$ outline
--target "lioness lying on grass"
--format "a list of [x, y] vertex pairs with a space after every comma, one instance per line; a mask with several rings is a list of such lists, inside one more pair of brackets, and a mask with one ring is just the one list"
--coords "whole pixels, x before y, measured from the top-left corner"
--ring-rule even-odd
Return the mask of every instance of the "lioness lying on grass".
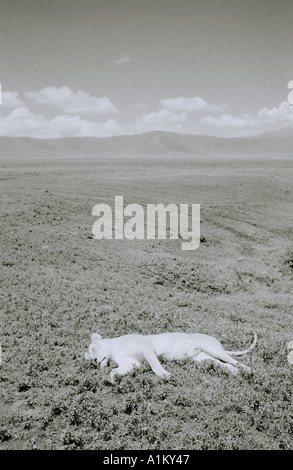
[[151, 335], [130, 334], [114, 338], [104, 339], [97, 333], [92, 334], [92, 342], [89, 347], [89, 352], [84, 354], [86, 359], [95, 359], [102, 369], [105, 367], [110, 359], [117, 363], [118, 367], [113, 369], [110, 374], [110, 379], [113, 383], [116, 375], [125, 375], [133, 369], [140, 366], [142, 361], [147, 361], [155, 374], [161, 377], [167, 377], [172, 375], [164, 369], [160, 363], [159, 358], [166, 360], [182, 360], [186, 358], [191, 358], [198, 362], [205, 360], [211, 360], [224, 367], [234, 374], [238, 373], [237, 365], [250, 372], [250, 368], [234, 359], [229, 355], [242, 355], [252, 350], [257, 342], [257, 336], [254, 332], [254, 340], [252, 345], [247, 349], [243, 351], [226, 351], [218, 340], [211, 336], [204, 334], [189, 334], [178, 332], [174, 333], [166, 333]]

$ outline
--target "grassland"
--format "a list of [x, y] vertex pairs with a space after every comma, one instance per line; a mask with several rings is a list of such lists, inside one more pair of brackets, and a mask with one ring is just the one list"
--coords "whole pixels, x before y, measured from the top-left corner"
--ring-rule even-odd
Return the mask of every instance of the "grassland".
[[[293, 158], [272, 157], [196, 156], [178, 153], [143, 156], [112, 155], [48, 157], [38, 152], [2, 156], [1, 252], [1, 341], [2, 345], [0, 439], [1, 449], [292, 449], [293, 427], [292, 396], [292, 369], [287, 360], [286, 343], [292, 339], [293, 221], [292, 185]], [[164, 381], [155, 376], [147, 365], [112, 384], [108, 380], [110, 367], [103, 371], [83, 359], [93, 331], [107, 337], [136, 332], [144, 334], [168, 331], [203, 332], [217, 336], [228, 350], [246, 348], [252, 341], [251, 329], [258, 331], [259, 340], [255, 349], [241, 360], [253, 369], [251, 377], [244, 373], [234, 377], [208, 363], [196, 365], [190, 361], [163, 364], [173, 377]], [[92, 208], [99, 202], [112, 203], [115, 195], [123, 195], [126, 203], [201, 203], [201, 243], [198, 250], [186, 252], [181, 250], [180, 240], [98, 241], [91, 238]]]

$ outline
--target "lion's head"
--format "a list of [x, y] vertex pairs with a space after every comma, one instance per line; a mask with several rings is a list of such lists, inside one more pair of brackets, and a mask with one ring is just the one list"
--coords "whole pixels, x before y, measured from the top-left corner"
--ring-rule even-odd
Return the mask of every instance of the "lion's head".
[[95, 333], [91, 336], [92, 341], [89, 347], [88, 352], [85, 353], [85, 359], [89, 359], [96, 360], [98, 364], [101, 364], [101, 367], [105, 366], [110, 355], [109, 347], [107, 346], [100, 335], [96, 333]]

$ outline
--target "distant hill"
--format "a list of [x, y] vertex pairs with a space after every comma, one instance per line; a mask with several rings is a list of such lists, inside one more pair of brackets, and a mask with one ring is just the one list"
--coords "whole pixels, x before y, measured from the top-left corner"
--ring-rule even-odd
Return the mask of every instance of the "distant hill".
[[102, 138], [85, 137], [81, 138], [37, 139], [26, 137], [0, 137], [0, 155], [7, 157], [12, 156], [51, 157], [92, 157], [100, 155], [143, 155], [178, 154], [201, 155], [257, 155], [293, 156], [293, 130], [282, 130], [249, 137], [229, 138], [222, 138], [207, 136], [155, 131], [134, 135], [127, 135]]

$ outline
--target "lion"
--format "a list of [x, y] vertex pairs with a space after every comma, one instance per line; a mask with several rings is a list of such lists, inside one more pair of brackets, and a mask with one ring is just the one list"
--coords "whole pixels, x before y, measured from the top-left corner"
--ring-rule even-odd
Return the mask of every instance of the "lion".
[[238, 373], [240, 367], [248, 372], [251, 372], [250, 368], [230, 356], [240, 356], [249, 352], [255, 347], [257, 340], [257, 335], [254, 331], [254, 338], [253, 342], [249, 348], [243, 351], [226, 351], [220, 342], [215, 337], [200, 333], [186, 333], [177, 332], [173, 333], [162, 333], [151, 335], [130, 334], [121, 336], [114, 338], [107, 338], [103, 339], [98, 333], [93, 333], [91, 337], [92, 341], [87, 352], [85, 354], [85, 359], [92, 359], [97, 361], [101, 368], [105, 368], [110, 360], [117, 363], [119, 367], [112, 369], [110, 376], [110, 380], [113, 384], [116, 375], [125, 375], [131, 371], [136, 367], [140, 367], [141, 363], [145, 361], [149, 364], [153, 372], [158, 376], [164, 378], [168, 377], [172, 374], [165, 370], [159, 359], [162, 359], [166, 361], [179, 360], [190, 358], [197, 362], [211, 360], [225, 368], [234, 374]]
[[171, 332], [151, 335], [129, 334], [113, 338], [102, 339], [101, 335], [97, 333], [93, 333], [91, 337], [92, 341], [87, 352], [85, 354], [85, 359], [89, 359], [96, 360], [102, 369], [107, 366], [110, 359], [119, 365], [110, 372], [110, 380], [113, 384], [117, 375], [125, 375], [135, 368], [139, 368], [142, 362], [146, 361], [156, 375], [162, 378], [167, 378], [172, 374], [164, 369], [159, 359], [162, 359], [166, 361], [179, 360], [190, 358], [197, 362], [211, 360], [225, 368], [235, 375], [239, 372], [239, 367], [251, 373], [250, 368], [230, 356], [235, 355], [237, 356], [246, 354], [255, 347], [257, 340], [257, 335], [254, 331], [254, 341], [248, 349], [241, 351], [226, 351], [219, 340], [212, 336], [206, 334], [196, 333]]

